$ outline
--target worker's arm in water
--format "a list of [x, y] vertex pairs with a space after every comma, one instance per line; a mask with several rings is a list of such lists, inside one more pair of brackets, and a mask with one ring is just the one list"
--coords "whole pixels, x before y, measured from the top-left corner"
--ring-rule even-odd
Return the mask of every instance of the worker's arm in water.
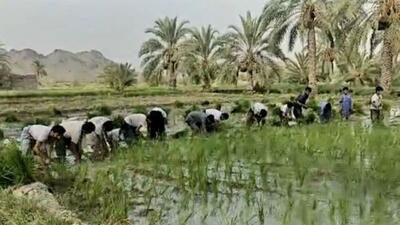
[[50, 159], [47, 154], [46, 144], [43, 142], [36, 142], [33, 148], [33, 152], [40, 157], [41, 162], [44, 164], [48, 164], [50, 161]]

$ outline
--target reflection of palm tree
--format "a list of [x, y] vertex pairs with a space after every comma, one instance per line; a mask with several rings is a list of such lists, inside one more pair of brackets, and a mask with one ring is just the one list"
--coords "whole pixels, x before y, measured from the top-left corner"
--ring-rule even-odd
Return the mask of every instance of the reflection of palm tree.
[[143, 73], [146, 79], [149, 80], [165, 71], [168, 73], [170, 81], [169, 83], [171, 87], [176, 87], [177, 79], [177, 69], [180, 61], [182, 50], [182, 40], [189, 31], [185, 26], [188, 22], [187, 21], [179, 22], [176, 17], [172, 19], [167, 17], [167, 18], [157, 20], [154, 27], [146, 30], [146, 32], [155, 36], [156, 37], [150, 39], [143, 43], [139, 53], [139, 57], [142, 57], [142, 61], [141, 65], [144, 66]]
[[45, 69], [45, 65], [40, 62], [39, 60], [35, 60], [33, 63], [33, 67], [35, 72], [35, 74], [40, 85], [40, 82], [41, 78], [47, 76], [47, 71]]

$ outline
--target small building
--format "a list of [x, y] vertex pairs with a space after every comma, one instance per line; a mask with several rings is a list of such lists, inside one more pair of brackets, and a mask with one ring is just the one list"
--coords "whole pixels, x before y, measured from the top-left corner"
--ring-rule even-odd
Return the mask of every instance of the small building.
[[23, 75], [11, 74], [7, 74], [9, 75], [4, 75], [0, 80], [0, 89], [4, 89], [8, 90], [13, 89], [18, 90], [22, 89], [27, 90], [34, 90], [38, 88], [39, 84], [36, 75], [32, 74]]

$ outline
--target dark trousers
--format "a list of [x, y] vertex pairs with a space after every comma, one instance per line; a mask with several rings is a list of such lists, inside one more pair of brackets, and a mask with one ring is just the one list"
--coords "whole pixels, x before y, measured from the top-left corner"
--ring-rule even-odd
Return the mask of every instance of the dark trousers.
[[370, 110], [371, 116], [372, 123], [373, 121], [374, 123], [377, 122], [381, 121], [383, 118], [383, 116], [381, 110], [376, 110], [372, 109]]

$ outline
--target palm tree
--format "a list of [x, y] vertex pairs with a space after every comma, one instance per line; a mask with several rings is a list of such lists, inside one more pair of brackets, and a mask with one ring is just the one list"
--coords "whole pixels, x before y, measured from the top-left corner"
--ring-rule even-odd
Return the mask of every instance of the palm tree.
[[276, 71], [278, 70], [278, 64], [274, 61], [278, 58], [284, 59], [285, 57], [280, 48], [270, 43], [271, 21], [264, 20], [264, 17], [253, 17], [249, 11], [245, 17], [240, 16], [241, 22], [241, 27], [231, 25], [230, 27], [231, 31], [223, 37], [230, 47], [232, 56], [235, 60], [239, 67], [240, 72], [244, 72], [248, 74], [251, 87], [254, 89], [255, 85], [255, 76], [265, 73], [267, 68], [263, 65], [267, 65]]
[[217, 62], [219, 58], [219, 54], [221, 50], [221, 44], [220, 40], [216, 36], [218, 32], [209, 25], [207, 27], [203, 27], [200, 29], [194, 28], [191, 32], [191, 38], [187, 43], [187, 47], [186, 60], [193, 66], [189, 66], [192, 68], [192, 73], [200, 75], [203, 81], [204, 88], [208, 90], [211, 86], [211, 82], [215, 77], [215, 73], [218, 67]]
[[346, 60], [347, 56], [343, 56], [343, 52], [340, 56], [341, 59], [345, 59], [338, 63], [338, 66], [344, 75], [343, 80], [348, 83], [355, 85], [370, 85], [375, 83], [376, 77], [380, 72], [380, 69], [378, 64], [375, 60], [370, 58], [368, 54], [364, 52], [362, 53], [356, 51], [351, 56], [350, 60]]
[[124, 91], [125, 88], [137, 82], [137, 77], [138, 75], [135, 70], [129, 63], [124, 63], [126, 64], [112, 64], [106, 67], [105, 68], [103, 74], [100, 75], [100, 78], [104, 80], [102, 81], [107, 84], [112, 88], [119, 92]]
[[329, 0], [278, 0], [271, 3], [268, 3], [264, 9], [264, 14], [268, 18], [272, 17], [277, 20], [274, 38], [275, 43], [280, 44], [288, 34], [289, 38], [288, 39], [289, 50], [292, 51], [296, 42], [297, 38], [307, 39], [307, 52], [310, 65], [308, 79], [309, 86], [313, 87], [315, 91], [317, 87], [317, 39], [316, 41], [317, 30], [321, 28], [326, 27], [328, 23], [325, 16], [327, 11]]
[[389, 92], [391, 90], [393, 75], [393, 62], [394, 58], [393, 45], [394, 38], [396, 38], [396, 35], [394, 35], [396, 28], [398, 28], [400, 20], [400, 0], [372, 0], [367, 2], [370, 9], [369, 14], [367, 18], [367, 22], [374, 24], [374, 33], [377, 31], [383, 31], [383, 36], [382, 41], [383, 43], [381, 53], [381, 76], [379, 82], [382, 87]]
[[157, 20], [153, 28], [146, 29], [146, 32], [155, 36], [144, 42], [140, 50], [139, 55], [142, 59], [141, 67], [142, 65], [144, 67], [143, 72], [146, 79], [150, 79], [154, 75], [158, 76], [164, 71], [166, 71], [169, 77], [169, 85], [175, 88], [177, 84], [177, 69], [182, 56], [182, 43], [186, 35], [190, 31], [184, 26], [189, 22], [187, 21], [179, 22], [176, 16], [172, 19], [167, 17], [166, 18]]
[[45, 69], [45, 65], [40, 62], [39, 60], [35, 60], [32, 65], [35, 72], [35, 74], [40, 85], [40, 82], [41, 78], [47, 76], [47, 71]]
[[307, 55], [303, 53], [296, 53], [295, 56], [295, 60], [289, 59], [286, 62], [286, 73], [288, 77], [288, 81], [290, 82], [303, 84], [307, 84], [308, 82], [308, 67], [309, 61]]

